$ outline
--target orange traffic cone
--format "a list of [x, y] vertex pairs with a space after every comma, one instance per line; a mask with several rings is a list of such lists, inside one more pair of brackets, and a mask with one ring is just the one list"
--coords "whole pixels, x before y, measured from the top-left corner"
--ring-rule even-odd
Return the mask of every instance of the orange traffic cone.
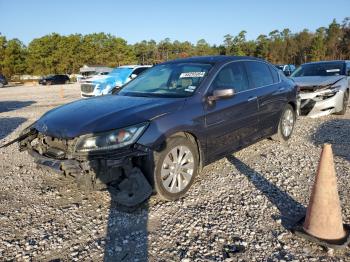
[[296, 233], [306, 238], [323, 246], [334, 248], [339, 248], [344, 247], [348, 244], [350, 239], [349, 234], [349, 228], [347, 225], [343, 225], [340, 202], [337, 187], [337, 182], [333, 159], [332, 149], [330, 144], [324, 144], [317, 172], [305, 218], [302, 227], [295, 231]]

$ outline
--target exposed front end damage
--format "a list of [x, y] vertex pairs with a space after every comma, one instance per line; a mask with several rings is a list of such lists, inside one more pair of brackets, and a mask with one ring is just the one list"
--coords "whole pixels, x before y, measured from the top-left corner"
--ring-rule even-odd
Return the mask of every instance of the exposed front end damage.
[[294, 78], [299, 90], [298, 99], [298, 110], [299, 114], [313, 118], [327, 115], [339, 112], [343, 109], [343, 101], [344, 93], [346, 92], [347, 84], [346, 78], [343, 76], [333, 76], [331, 77], [304, 77]]
[[300, 114], [303, 115], [308, 116], [313, 118], [331, 114], [340, 111], [342, 108], [343, 95], [345, 94], [341, 90], [325, 88], [326, 89], [319, 90], [312, 92], [306, 90], [301, 89], [299, 94], [300, 106]]
[[152, 188], [144, 175], [135, 163], [138, 158], [148, 155], [151, 150], [141, 145], [135, 144], [126, 148], [115, 150], [108, 152], [100, 152], [97, 154], [78, 154], [74, 152], [74, 149], [77, 139], [63, 139], [51, 137], [43, 134], [33, 129], [26, 131], [27, 136], [23, 136], [19, 143], [20, 151], [27, 151], [34, 159], [36, 164], [40, 167], [54, 172], [75, 180], [79, 188], [86, 190], [98, 190], [107, 189], [112, 195], [113, 200], [125, 206], [131, 207], [141, 203], [147, 199], [152, 193]]

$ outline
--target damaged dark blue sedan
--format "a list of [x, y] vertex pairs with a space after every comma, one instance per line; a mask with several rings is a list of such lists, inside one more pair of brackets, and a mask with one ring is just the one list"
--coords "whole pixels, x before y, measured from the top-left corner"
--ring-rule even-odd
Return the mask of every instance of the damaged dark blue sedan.
[[23, 131], [17, 141], [21, 151], [27, 150], [39, 165], [50, 169], [69, 177], [73, 177], [80, 187], [86, 189], [107, 189], [114, 194], [114, 199], [121, 204], [128, 206], [138, 205], [155, 192], [164, 200], [176, 200], [188, 191], [196, 176], [202, 167], [224, 156], [265, 138], [272, 137], [281, 141], [287, 141], [291, 136], [296, 118], [296, 86], [272, 65], [260, 59], [249, 57], [213, 56], [181, 59], [160, 64], [146, 71], [123, 87], [117, 94], [76, 101], [56, 108], [48, 112], [32, 125]]

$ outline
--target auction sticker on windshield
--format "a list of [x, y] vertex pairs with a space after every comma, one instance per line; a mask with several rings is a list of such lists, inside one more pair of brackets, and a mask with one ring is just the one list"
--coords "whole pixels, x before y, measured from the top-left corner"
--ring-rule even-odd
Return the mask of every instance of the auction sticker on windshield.
[[187, 72], [185, 73], [181, 73], [179, 78], [193, 78], [200, 77], [204, 77], [205, 73], [206, 72]]

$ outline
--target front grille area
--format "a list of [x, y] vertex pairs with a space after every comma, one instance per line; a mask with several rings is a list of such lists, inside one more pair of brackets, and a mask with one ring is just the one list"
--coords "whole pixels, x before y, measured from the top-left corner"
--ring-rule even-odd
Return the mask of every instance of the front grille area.
[[74, 141], [72, 140], [61, 139], [47, 136], [40, 133], [36, 136], [38, 137], [31, 141], [31, 148], [41, 155], [51, 158], [58, 159], [65, 159], [72, 153], [73, 145]]
[[315, 92], [318, 88], [318, 86], [310, 86], [306, 87], [300, 87], [300, 92], [305, 93], [310, 93]]
[[81, 84], [81, 92], [86, 93], [92, 93], [94, 91], [95, 85], [86, 83], [82, 83], [84, 84]]

